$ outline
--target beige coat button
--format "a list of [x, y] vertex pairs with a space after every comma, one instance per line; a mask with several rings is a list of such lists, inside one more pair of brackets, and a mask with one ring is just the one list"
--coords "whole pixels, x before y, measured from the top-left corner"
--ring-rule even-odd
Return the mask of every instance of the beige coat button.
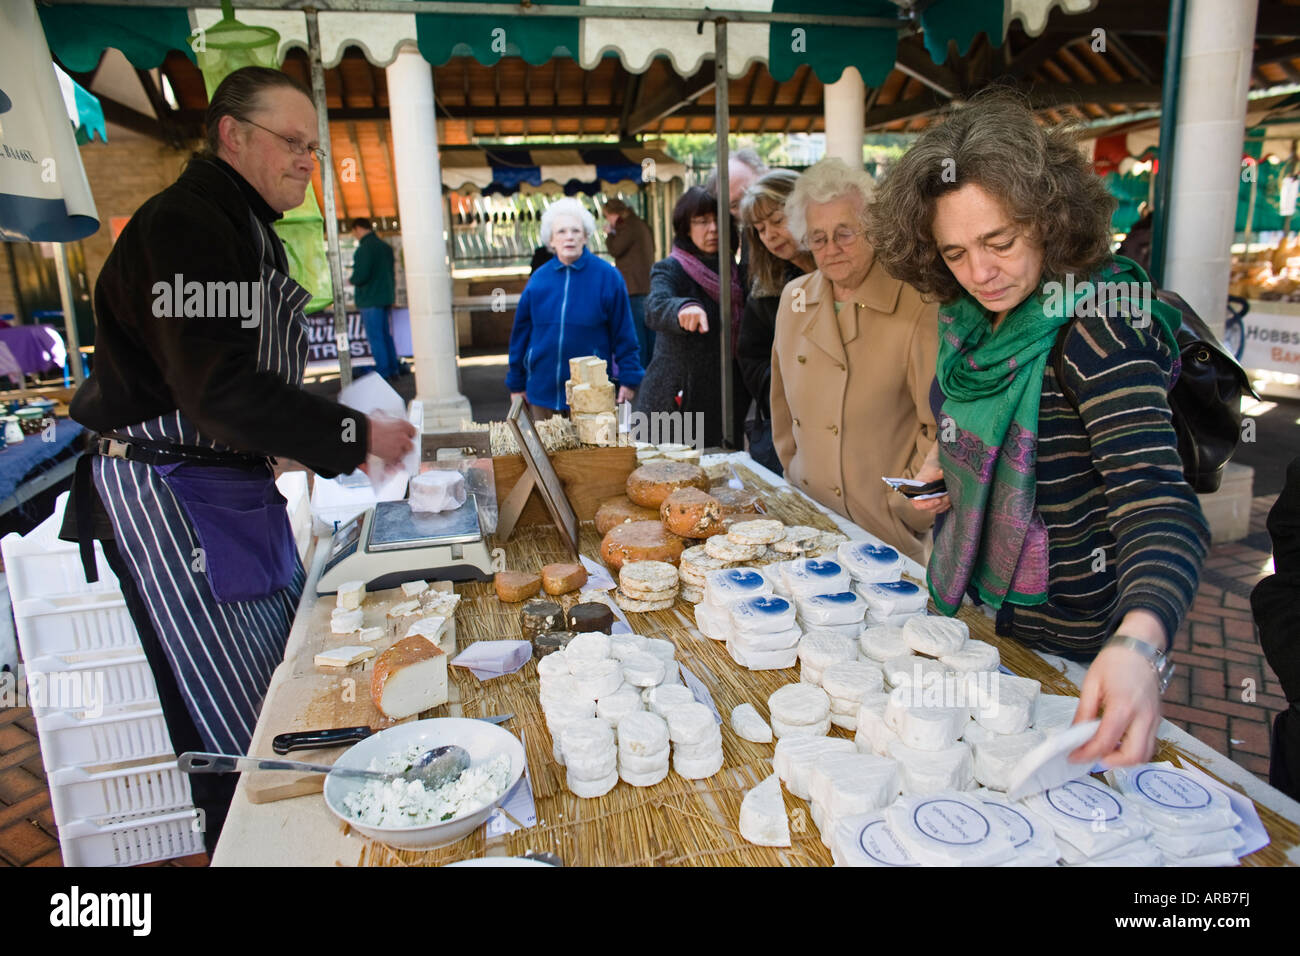
[[800, 422], [799, 419], [795, 418], [791, 421], [794, 426], [800, 426]]
[[838, 487], [833, 488], [833, 493], [838, 497], [842, 495], [841, 489]]
[[837, 425], [832, 424], [828, 426], [834, 435], [838, 435], [839, 430]]
[[806, 363], [806, 356], [802, 355], [797, 355], [797, 361], [802, 364]]

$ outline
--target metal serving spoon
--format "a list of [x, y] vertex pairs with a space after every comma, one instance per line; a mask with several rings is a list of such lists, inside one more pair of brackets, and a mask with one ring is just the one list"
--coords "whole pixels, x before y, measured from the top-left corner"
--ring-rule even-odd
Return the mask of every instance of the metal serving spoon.
[[456, 780], [470, 765], [470, 757], [465, 749], [453, 744], [434, 748], [421, 754], [409, 769], [401, 772], [373, 771], [302, 762], [197, 752], [185, 752], [178, 757], [178, 768], [185, 773], [226, 773], [235, 771], [274, 770], [314, 772], [366, 779], [419, 781], [428, 789], [436, 789]]

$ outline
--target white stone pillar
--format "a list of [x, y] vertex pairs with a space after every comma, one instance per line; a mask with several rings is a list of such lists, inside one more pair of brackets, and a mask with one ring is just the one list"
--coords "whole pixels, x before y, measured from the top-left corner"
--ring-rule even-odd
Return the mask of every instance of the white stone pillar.
[[1249, 79], [1252, 60], [1257, 3], [1253, 0], [1188, 0], [1181, 58], [1181, 78], [1178, 98], [1164, 286], [1178, 292], [1219, 334], [1223, 332], [1230, 271], [1230, 248], [1236, 218]]
[[416, 398], [423, 402], [425, 431], [447, 430], [457, 427], [472, 415], [468, 399], [459, 392], [456, 339], [452, 307], [452, 284], [445, 240], [441, 171], [438, 150], [432, 69], [412, 44], [403, 48], [394, 62], [386, 68], [397, 193], [397, 202], [405, 270], [416, 381]]
[[826, 148], [825, 156], [840, 158], [857, 170], [863, 167], [862, 150], [864, 134], [865, 106], [865, 83], [858, 69], [848, 65], [838, 81], [824, 85], [824, 109]]

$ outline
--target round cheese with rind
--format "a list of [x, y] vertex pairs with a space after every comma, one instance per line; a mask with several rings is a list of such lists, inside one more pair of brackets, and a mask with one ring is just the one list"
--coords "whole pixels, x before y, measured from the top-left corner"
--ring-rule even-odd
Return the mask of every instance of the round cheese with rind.
[[620, 747], [618, 756], [620, 772], [627, 771], [634, 774], [648, 774], [661, 770], [666, 771], [670, 764], [671, 748], [666, 743], [662, 750], [648, 754], [635, 754], [627, 752]]
[[893, 759], [855, 752], [828, 752], [817, 758], [810, 777], [809, 788], [811, 800], [822, 805], [827, 813], [834, 818], [869, 812], [888, 806], [902, 792], [897, 763]]
[[696, 760], [682, 758], [674, 755], [671, 768], [679, 775], [687, 779], [703, 779], [713, 776], [721, 770], [724, 760], [724, 756], [720, 748], [715, 754]]
[[867, 692], [863, 697], [857, 716], [857, 729], [855, 740], [859, 752], [871, 752], [886, 756], [889, 743], [898, 739], [896, 732], [886, 722], [885, 713], [889, 700], [889, 694], [882, 692]]
[[956, 654], [939, 656], [940, 661], [950, 670], [961, 672], [997, 671], [1000, 665], [1000, 654], [997, 647], [984, 641], [969, 639]]
[[662, 683], [665, 675], [665, 664], [663, 660], [648, 653], [642, 653], [629, 656], [621, 663], [623, 680], [637, 687], [653, 687]]
[[659, 715], [645, 710], [629, 714], [620, 720], [616, 729], [619, 750], [632, 755], [647, 755], [657, 753], [669, 746], [669, 734], [668, 723]]
[[646, 787], [653, 786], [663, 781], [669, 775], [669, 764], [666, 760], [662, 765], [645, 772], [638, 772], [621, 766], [618, 773], [620, 780], [632, 786], [639, 787]]
[[577, 680], [579, 695], [596, 700], [616, 692], [625, 682], [624, 667], [619, 661], [611, 659], [579, 660], [570, 662], [571, 675]]
[[800, 664], [800, 682], [820, 686], [822, 678], [822, 669], [814, 666], [803, 660]]
[[910, 654], [885, 662], [882, 668], [885, 681], [891, 688], [908, 687], [920, 691], [933, 686], [936, 680], [941, 681], [950, 673], [942, 663], [933, 659]]
[[793, 795], [806, 800], [810, 799], [811, 774], [818, 758], [827, 753], [849, 753], [854, 751], [853, 743], [844, 738], [816, 737], [785, 737], [778, 740], [773, 759], [773, 768]]
[[695, 744], [711, 739], [718, 731], [717, 722], [711, 710], [702, 703], [693, 701], [669, 709], [664, 716], [668, 724], [670, 740], [675, 744]]
[[667, 713], [674, 709], [696, 702], [694, 695], [688, 688], [679, 684], [661, 684], [649, 690], [648, 699], [648, 705], [652, 711], [662, 717], [666, 717]]
[[622, 661], [631, 655], [646, 652], [647, 639], [638, 634], [618, 634], [609, 637], [609, 655], [615, 659]]
[[601, 779], [595, 780], [587, 780], [576, 777], [571, 773], [566, 773], [566, 783], [569, 790], [580, 798], [589, 799], [600, 797], [612, 790], [619, 780], [618, 773], [615, 772]]
[[631, 713], [643, 710], [643, 703], [638, 689], [629, 684], [624, 684], [615, 692], [597, 699], [596, 716], [609, 724], [613, 729], [621, 719]]
[[1005, 792], [1010, 788], [1012, 772], [1021, 759], [1045, 739], [1045, 735], [1038, 731], [1031, 731], [1010, 735], [993, 735], [972, 746], [974, 758], [974, 776], [978, 783], [992, 790]]
[[954, 618], [918, 614], [907, 621], [903, 626], [904, 637], [909, 647], [913, 652], [936, 658], [960, 652], [968, 639], [969, 629], [965, 622]]
[[694, 744], [680, 744], [674, 743], [672, 746], [674, 757], [693, 761], [704, 759], [722, 751], [722, 738], [719, 730], [713, 736]]
[[565, 652], [567, 659], [571, 662], [582, 660], [602, 660], [610, 657], [611, 642], [609, 636], [597, 631], [577, 633], [566, 647]]
[[984, 695], [978, 698], [972, 712], [973, 718], [987, 729], [1002, 735], [1022, 734], [1029, 726], [1033, 705], [1029, 698], [1008, 686], [1003, 686], [996, 695]]
[[859, 644], [864, 655], [883, 664], [888, 661], [908, 654], [909, 650], [901, 628], [887, 625], [867, 627], [859, 636]]
[[[832, 699], [832, 710], [836, 697], [852, 704], [852, 712], [856, 714], [856, 710], [863, 694], [870, 692], [880, 692], [884, 687], [883, 673], [878, 665], [859, 661], [855, 658], [836, 661], [826, 666], [822, 673], [821, 686]], [[842, 709], [847, 714], [848, 709]]]
[[970, 747], [963, 742], [938, 751], [926, 751], [908, 747], [900, 741], [892, 741], [888, 747], [888, 755], [899, 762], [904, 794], [924, 795], [937, 793], [946, 790], [967, 790], [974, 786], [973, 759]]
[[782, 686], [768, 697], [769, 712], [774, 721], [779, 720], [786, 725], [811, 725], [828, 718], [830, 708], [829, 697], [821, 688], [801, 683]]
[[611, 773], [617, 773], [618, 768], [617, 759], [617, 750], [612, 746], [607, 750], [593, 756], [581, 757], [576, 757], [566, 752], [564, 761], [567, 771], [571, 776], [585, 780], [597, 780], [605, 778]]
[[813, 724], [787, 724], [775, 717], [770, 720], [774, 735], [778, 738], [807, 736], [818, 737], [823, 737], [828, 734], [832, 725], [828, 710], [828, 716]]
[[859, 646], [855, 639], [817, 630], [812, 630], [805, 633], [799, 644], [799, 659], [805, 665], [822, 672], [830, 665], [839, 662], [857, 661]]
[[712, 607], [707, 603], [700, 603], [694, 608], [695, 619], [697, 627], [704, 636], [710, 639], [718, 641], [727, 641], [732, 631], [731, 619], [728, 609]]
[[753, 671], [770, 670], [781, 670], [794, 667], [797, 661], [797, 646], [779, 650], [765, 651], [753, 651], [746, 649], [744, 645], [737, 642], [734, 634], [727, 642], [728, 655], [739, 665]]
[[654, 638], [646, 638], [643, 649], [648, 653], [667, 663], [675, 661], [676, 648], [672, 641]]

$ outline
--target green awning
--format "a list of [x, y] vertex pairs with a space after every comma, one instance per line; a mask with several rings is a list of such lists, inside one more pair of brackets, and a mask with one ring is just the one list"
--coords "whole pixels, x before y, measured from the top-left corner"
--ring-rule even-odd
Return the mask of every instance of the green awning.
[[151, 69], [160, 65], [170, 50], [178, 50], [195, 59], [188, 43], [191, 33], [189, 8], [184, 6], [169, 8], [142, 8], [72, 4], [38, 5], [39, 15], [51, 50], [68, 69], [80, 73], [90, 72], [97, 66], [104, 51], [110, 47], [120, 50], [132, 65], [141, 69]]

